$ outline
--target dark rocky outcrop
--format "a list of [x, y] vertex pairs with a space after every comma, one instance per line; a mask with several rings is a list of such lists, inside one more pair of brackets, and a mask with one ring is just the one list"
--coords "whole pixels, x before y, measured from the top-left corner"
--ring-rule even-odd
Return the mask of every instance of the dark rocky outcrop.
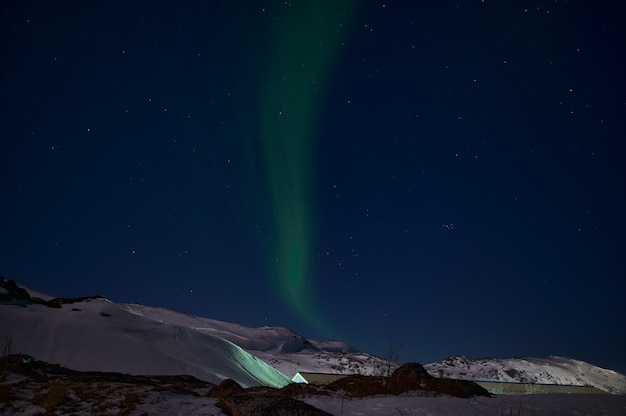
[[475, 396], [491, 396], [487, 391], [474, 382], [462, 380], [439, 379], [432, 376], [419, 363], [407, 363], [398, 368], [390, 377], [381, 377], [357, 375], [345, 377], [327, 385], [326, 389], [333, 391], [342, 391], [351, 397], [363, 397], [381, 394], [399, 395], [409, 392], [425, 395], [447, 395], [464, 398]]
[[[94, 299], [104, 299], [104, 297], [100, 295], [95, 295], [91, 296], [87, 296], [74, 298], [55, 298], [48, 301], [43, 301], [49, 306], [56, 307], [60, 307], [64, 304], [70, 304], [82, 302], [86, 302], [90, 301]], [[32, 299], [37, 299], [36, 297]]]
[[344, 392], [350, 397], [354, 398], [371, 396], [381, 394], [388, 394], [386, 384], [387, 378], [374, 376], [352, 375], [340, 379], [328, 384], [325, 388], [331, 391], [338, 392]]
[[15, 301], [22, 302], [31, 300], [29, 293], [24, 289], [18, 286], [14, 280], [10, 280], [0, 276], [0, 287], [5, 289], [5, 293], [0, 292], [0, 302], [8, 302]]
[[490, 396], [488, 391], [474, 382], [465, 380], [441, 379], [431, 376], [419, 363], [407, 363], [398, 368], [391, 376], [388, 381], [388, 391], [392, 394], [400, 394], [409, 391], [421, 390], [438, 394], [442, 394], [465, 398], [476, 396]]
[[400, 394], [407, 391], [423, 389], [425, 385], [432, 381], [434, 378], [425, 370], [423, 366], [417, 363], [406, 363], [394, 371], [387, 382], [387, 387], [390, 394]]
[[207, 388], [214, 385], [189, 375], [158, 375], [150, 376], [125, 374], [125, 373], [93, 371], [81, 371], [69, 369], [59, 365], [37, 360], [28, 355], [18, 354], [0, 357], [0, 372], [19, 374], [35, 381], [46, 382], [57, 380], [69, 380], [88, 383], [99, 382], [109, 382], [163, 387], [168, 386], [179, 391], [195, 388]]
[[226, 398], [234, 394], [242, 392], [244, 389], [235, 381], [231, 379], [225, 379], [217, 385], [212, 387], [206, 395], [206, 397], [215, 398]]
[[263, 395], [247, 393], [239, 393], [218, 401], [216, 406], [223, 410], [232, 416], [291, 416], [295, 415], [302, 416], [329, 416], [330, 414], [299, 400], [287, 397], [272, 395]]
[[23, 414], [25, 403], [31, 403], [44, 409], [42, 413], [49, 415], [60, 414], [110, 414], [111, 409], [119, 409], [119, 414], [125, 415], [134, 414], [138, 405], [144, 401], [148, 402], [159, 396], [172, 397], [186, 396], [184, 400], [208, 400], [201, 397], [213, 384], [185, 375], [133, 375], [113, 372], [79, 371], [68, 369], [58, 365], [36, 360], [29, 355], [11, 355], [0, 358], [0, 380], [13, 379], [11, 383], [0, 383], [0, 414]]
[[100, 295], [87, 296], [74, 298], [55, 298], [48, 300], [44, 300], [40, 298], [31, 296], [26, 289], [19, 287], [15, 281], [0, 276], [0, 288], [5, 289], [4, 293], [0, 291], [0, 302], [24, 304], [39, 304], [54, 308], [61, 308], [63, 304], [69, 304], [88, 301], [94, 299], [105, 298]]

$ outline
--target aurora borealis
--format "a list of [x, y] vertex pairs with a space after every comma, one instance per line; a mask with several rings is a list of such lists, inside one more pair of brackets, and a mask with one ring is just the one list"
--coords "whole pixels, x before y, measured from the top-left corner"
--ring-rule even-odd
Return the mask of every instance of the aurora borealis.
[[625, 314], [626, 180], [626, 66], [618, 53], [626, 42], [623, 4], [562, 1], [306, 1], [100, 2], [27, 0], [5, 4], [0, 15], [2, 65], [0, 69], [0, 167], [0, 275], [52, 296], [73, 297], [101, 294], [119, 303], [133, 301], [254, 327], [283, 325], [310, 339], [339, 338], [366, 352], [384, 355], [390, 338], [403, 340], [402, 360], [426, 363], [457, 355], [505, 357], [563, 355], [625, 372], [626, 333], [618, 330]]
[[312, 256], [315, 252], [316, 206], [314, 170], [319, 117], [327, 92], [326, 80], [330, 75], [341, 37], [345, 15], [350, 12], [341, 2], [302, 2], [292, 4], [276, 17], [277, 23], [272, 29], [270, 39], [267, 45], [269, 52], [260, 94], [260, 135], [267, 163], [272, 217], [275, 228], [275, 240], [269, 255], [270, 275], [275, 278], [274, 289], [283, 296], [289, 307], [305, 319], [321, 329], [329, 325], [321, 320], [322, 310], [315, 306]]

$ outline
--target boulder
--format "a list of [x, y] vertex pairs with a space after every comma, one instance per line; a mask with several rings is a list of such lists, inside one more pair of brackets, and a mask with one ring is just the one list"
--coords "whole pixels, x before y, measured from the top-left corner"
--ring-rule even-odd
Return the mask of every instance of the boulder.
[[225, 379], [217, 385], [212, 387], [207, 393], [205, 397], [216, 398], [226, 398], [234, 394], [242, 392], [243, 388], [235, 381], [231, 379]]
[[429, 374], [421, 364], [415, 363], [405, 363], [393, 372], [389, 379], [387, 384], [388, 390], [391, 394], [400, 394], [407, 391], [422, 389], [427, 382], [431, 381], [434, 377]]
[[382, 394], [387, 394], [386, 381], [385, 377], [368, 376], [358, 375], [354, 375], [350, 376], [344, 377], [325, 386], [326, 389], [332, 391], [344, 391], [350, 398], [364, 397]]
[[22, 302], [31, 300], [29, 293], [24, 289], [18, 286], [14, 280], [10, 280], [0, 276], [0, 287], [4, 288], [5, 293], [0, 293], [0, 301], [5, 302], [17, 301]]
[[423, 366], [417, 363], [407, 363], [398, 368], [390, 377], [387, 384], [388, 393], [397, 395], [409, 391], [418, 391], [455, 396], [456, 397], [467, 398], [475, 396], [490, 396], [489, 392], [485, 389], [472, 381], [451, 379], [439, 379], [432, 376], [425, 370]]
[[245, 393], [239, 393], [223, 399], [216, 403], [216, 406], [224, 411], [231, 416], [291, 416], [295, 415], [302, 416], [330, 416], [330, 414], [306, 403], [292, 398], [272, 395], [264, 395]]

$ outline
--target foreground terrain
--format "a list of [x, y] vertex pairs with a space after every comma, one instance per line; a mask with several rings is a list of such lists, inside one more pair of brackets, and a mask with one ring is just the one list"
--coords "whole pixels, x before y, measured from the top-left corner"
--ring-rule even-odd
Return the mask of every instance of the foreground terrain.
[[[243, 389], [235, 383], [226, 381], [217, 385], [188, 376], [137, 376], [106, 372], [80, 372], [36, 360], [24, 355], [14, 355], [0, 359], [0, 414], [9, 415], [65, 414], [82, 415], [175, 415], [270, 415], [419, 415], [444, 416], [452, 415], [487, 416], [520, 415], [546, 416], [561, 415], [595, 415], [614, 416], [626, 414], [626, 395], [573, 395], [473, 396], [468, 398], [440, 395], [433, 391], [413, 390], [396, 395], [382, 394], [361, 397], [344, 384], [335, 390], [307, 385], [293, 385], [280, 389], [262, 387]], [[231, 407], [223, 404], [230, 399]]]

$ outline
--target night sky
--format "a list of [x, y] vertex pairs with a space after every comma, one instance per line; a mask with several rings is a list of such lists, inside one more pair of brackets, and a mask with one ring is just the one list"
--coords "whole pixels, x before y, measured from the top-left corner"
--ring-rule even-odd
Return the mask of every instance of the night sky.
[[117, 302], [138, 302], [251, 326], [284, 325], [311, 339], [342, 339], [367, 352], [384, 356], [391, 339], [402, 344], [401, 360], [428, 363], [456, 354], [483, 357], [564, 355], [625, 372], [626, 206], [626, 11], [620, 2], [598, 1], [226, 1], [42, 1], [16, 1], [1, 6], [0, 274], [41, 292], [64, 297], [102, 294]]

